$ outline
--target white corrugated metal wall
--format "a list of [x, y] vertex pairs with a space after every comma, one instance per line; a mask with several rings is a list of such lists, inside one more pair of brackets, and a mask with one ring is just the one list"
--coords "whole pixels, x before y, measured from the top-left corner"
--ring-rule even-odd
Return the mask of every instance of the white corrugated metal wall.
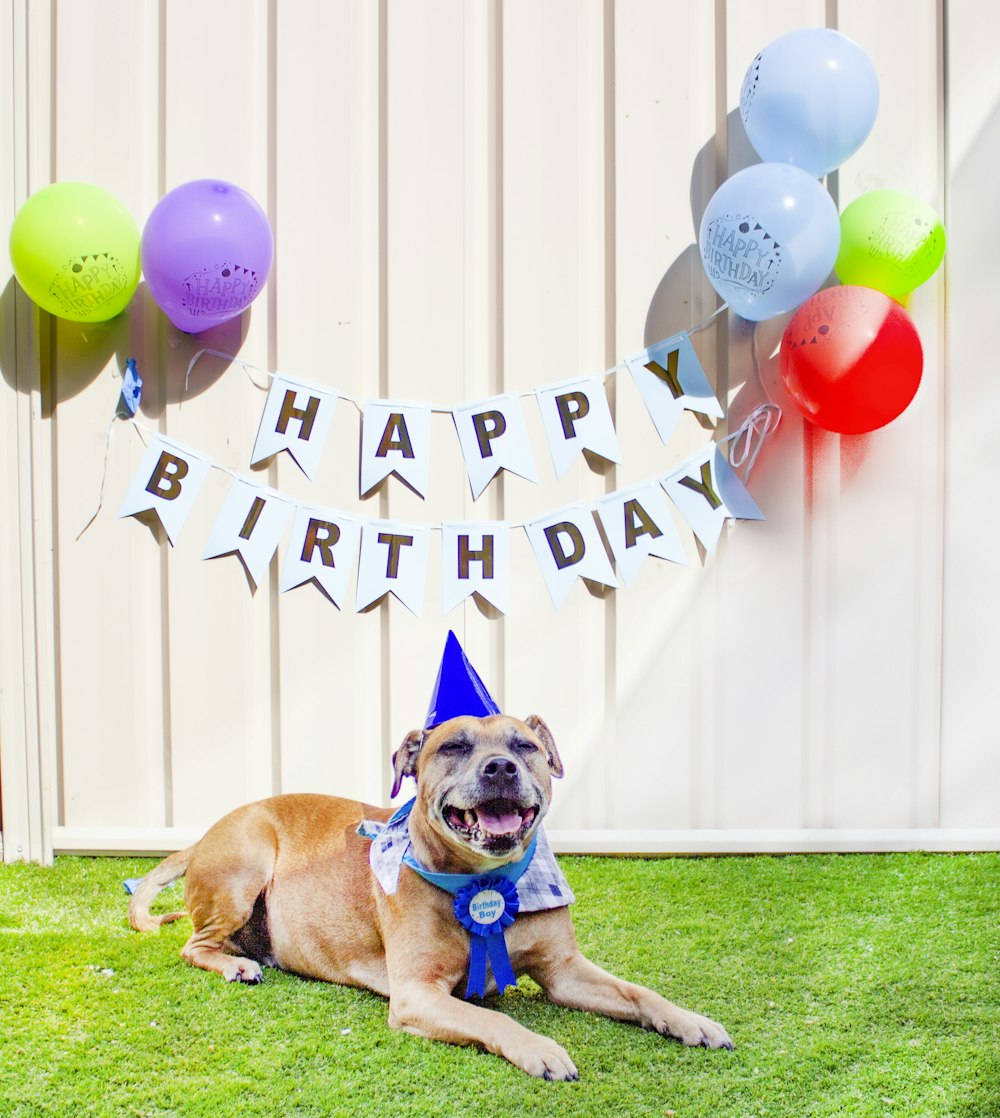
[[[9, 277], [0, 298], [0, 514], [8, 543], [0, 570], [0, 748], [4, 857], [47, 860], [57, 850], [157, 850], [180, 844], [236, 804], [277, 791], [324, 790], [384, 801], [391, 751], [423, 716], [445, 632], [453, 627], [505, 710], [547, 717], [568, 767], [549, 824], [562, 850], [686, 850], [1000, 846], [995, 786], [1000, 770], [990, 695], [1000, 613], [992, 588], [989, 484], [999, 462], [989, 304], [1000, 243], [988, 185], [998, 166], [1000, 75], [990, 55], [1000, 19], [986, 0], [771, 0], [751, 3], [648, 0], [63, 0], [1, 0], [0, 207], [6, 229], [24, 198], [52, 181], [91, 181], [123, 200], [141, 227], [158, 198], [182, 181], [215, 176], [241, 185], [265, 206], [276, 238], [276, 263], [264, 293], [240, 320], [194, 338], [170, 327], [142, 285], [127, 312], [107, 325], [83, 326], [40, 314]], [[431, 485], [425, 501], [392, 479], [365, 501], [357, 495], [359, 416], [340, 405], [318, 477], [310, 484], [289, 461], [248, 470], [263, 394], [239, 367], [205, 357], [183, 391], [189, 359], [204, 345], [358, 398], [425, 399], [446, 406], [598, 372], [707, 316], [717, 304], [693, 246], [698, 219], [715, 186], [752, 159], [736, 109], [743, 73], [757, 51], [785, 30], [836, 26], [860, 42], [879, 70], [882, 102], [873, 135], [828, 183], [841, 207], [867, 188], [890, 185], [926, 199], [943, 213], [951, 241], [946, 266], [910, 303], [926, 352], [925, 378], [914, 405], [885, 431], [847, 439], [808, 428], [788, 408], [749, 482], [767, 522], [739, 524], [704, 564], [690, 539], [688, 568], [650, 560], [633, 587], [600, 594], [580, 583], [556, 612], [526, 540], [515, 532], [510, 616], [469, 604], [442, 615], [436, 534], [422, 618], [390, 598], [367, 612], [339, 611], [310, 586], [279, 595], [276, 561], [267, 583], [252, 594], [236, 559], [199, 558], [231, 479], [214, 470], [178, 543], [116, 511], [144, 449], [135, 432], [119, 424], [110, 448], [103, 512], [77, 540], [95, 506], [124, 359], [135, 356], [146, 379], [140, 422], [300, 500], [401, 521], [527, 519], [664, 473], [708, 437], [690, 413], [664, 448], [627, 377], [608, 380], [624, 462], [603, 472], [581, 462], [556, 482], [536, 415], [528, 416], [541, 485], [507, 474], [473, 503], [449, 417], [435, 416]], [[733, 428], [761, 399], [748, 324], [725, 315], [695, 339]], [[758, 340], [765, 391], [784, 402], [773, 353], [784, 321], [761, 324]]]

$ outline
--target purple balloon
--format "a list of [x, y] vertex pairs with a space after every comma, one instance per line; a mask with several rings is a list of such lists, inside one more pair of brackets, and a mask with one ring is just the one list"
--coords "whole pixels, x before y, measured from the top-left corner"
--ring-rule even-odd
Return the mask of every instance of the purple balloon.
[[206, 179], [182, 184], [165, 195], [151, 212], [143, 230], [141, 245], [142, 270], [153, 298], [176, 328], [196, 334], [238, 316], [254, 299], [266, 281], [273, 259], [273, 236], [265, 213], [256, 201], [242, 189], [224, 181]]

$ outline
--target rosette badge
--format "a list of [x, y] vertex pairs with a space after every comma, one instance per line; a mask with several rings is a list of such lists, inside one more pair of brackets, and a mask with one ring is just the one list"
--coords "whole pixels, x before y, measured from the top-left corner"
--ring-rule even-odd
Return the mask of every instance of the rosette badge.
[[498, 992], [503, 993], [505, 989], [516, 984], [516, 977], [511, 966], [503, 931], [512, 924], [519, 907], [516, 885], [511, 881], [501, 876], [486, 876], [475, 879], [459, 890], [454, 899], [454, 913], [460, 924], [471, 933], [469, 972], [466, 997], [485, 994], [488, 964], [492, 969]]
[[190, 182], [174, 188], [157, 204], [147, 220], [142, 237], [142, 267], [153, 298], [174, 325], [185, 332], [198, 333], [236, 317], [246, 309], [261, 290], [270, 271], [274, 250], [273, 237], [265, 212], [249, 194], [230, 183], [210, 179]]

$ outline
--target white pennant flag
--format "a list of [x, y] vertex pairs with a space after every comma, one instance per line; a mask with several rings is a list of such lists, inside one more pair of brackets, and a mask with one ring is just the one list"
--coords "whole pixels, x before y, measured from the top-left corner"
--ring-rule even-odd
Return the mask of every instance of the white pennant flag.
[[718, 443], [710, 442], [707, 446], [684, 461], [677, 469], [661, 480], [661, 484], [709, 554], [714, 554], [725, 519], [741, 519], [764, 520], [764, 516], [727, 460]]
[[356, 596], [356, 609], [360, 612], [387, 593], [391, 593], [419, 618], [423, 609], [428, 561], [430, 528], [387, 521], [369, 521], [363, 524]]
[[597, 502], [597, 510], [626, 588], [632, 584], [646, 558], [652, 556], [685, 565], [688, 560], [663, 489], [653, 482], [643, 485], [611, 494]]
[[621, 463], [621, 453], [605, 390], [603, 377], [572, 381], [535, 390], [557, 478], [561, 478], [577, 455], [586, 449], [612, 462]]
[[714, 418], [723, 418], [723, 410], [706, 376], [687, 333], [683, 332], [650, 347], [625, 361], [663, 443], [667, 443], [683, 411], [688, 410], [701, 413]]
[[574, 505], [525, 524], [525, 530], [540, 566], [555, 608], [560, 608], [576, 578], [581, 577], [616, 588], [617, 582], [591, 508], [580, 505]]
[[449, 612], [473, 593], [477, 593], [503, 614], [510, 613], [510, 534], [508, 525], [502, 522], [442, 523], [443, 612]]
[[504, 468], [537, 484], [538, 479], [519, 396], [506, 394], [453, 409], [453, 416], [465, 460], [473, 497], [477, 499], [496, 474]]
[[212, 465], [210, 459], [158, 434], [152, 437], [118, 512], [119, 518], [154, 510], [171, 543], [175, 544]]
[[429, 474], [432, 408], [430, 404], [418, 403], [402, 403], [379, 400], [365, 402], [362, 422], [360, 486], [362, 496], [368, 493], [385, 478], [394, 473], [421, 496], [426, 496]]
[[336, 392], [275, 374], [266, 400], [251, 458], [251, 464], [255, 464], [286, 450], [309, 480], [314, 479], [338, 397]]
[[279, 590], [282, 594], [312, 580], [337, 607], [342, 609], [347, 590], [347, 584], [356, 558], [361, 531], [360, 522], [332, 510], [303, 506], [299, 506], [295, 512], [289, 545], [281, 571]]
[[255, 585], [262, 585], [269, 564], [293, 510], [293, 505], [284, 494], [237, 477], [232, 485], [211, 533], [202, 556], [204, 560], [238, 553]]

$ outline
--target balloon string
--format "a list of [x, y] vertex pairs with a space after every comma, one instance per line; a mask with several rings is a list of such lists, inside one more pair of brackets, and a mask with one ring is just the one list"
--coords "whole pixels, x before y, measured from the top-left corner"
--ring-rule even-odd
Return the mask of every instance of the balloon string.
[[120, 418], [128, 418], [131, 426], [136, 430], [143, 444], [147, 445], [142, 433], [141, 426], [128, 416], [122, 416], [117, 410], [108, 427], [100, 486], [97, 505], [92, 515], [74, 539], [78, 542], [97, 518], [102, 509], [112, 440], [115, 431], [116, 421]]
[[781, 410], [780, 406], [775, 402], [766, 389], [761, 371], [758, 337], [758, 331], [759, 323], [755, 323], [752, 334], [751, 340], [753, 364], [759, 390], [766, 402], [776, 408], [780, 416]]
[[96, 519], [102, 509], [110, 450], [115, 424], [118, 416], [114, 415], [108, 427], [98, 500], [96, 508], [76, 537], [77, 542]]
[[764, 386], [760, 368], [759, 344], [758, 335], [758, 325], [755, 321], [751, 337], [751, 349], [753, 365], [760, 391], [768, 403], [773, 403]]
[[755, 322], [751, 339], [753, 364], [759, 390], [766, 402], [757, 406], [745, 419], [737, 430], [721, 441], [733, 443], [729, 455], [730, 464], [737, 470], [745, 465], [742, 480], [746, 483], [766, 439], [777, 430], [782, 418], [782, 409], [770, 396], [766, 389], [761, 375], [757, 324]]

